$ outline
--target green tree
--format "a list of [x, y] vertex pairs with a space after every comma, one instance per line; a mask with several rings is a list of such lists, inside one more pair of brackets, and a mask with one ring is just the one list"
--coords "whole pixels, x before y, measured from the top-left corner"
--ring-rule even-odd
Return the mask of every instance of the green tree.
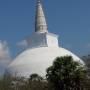
[[46, 77], [48, 81], [49, 82], [51, 83], [54, 89], [55, 90], [82, 90], [84, 89], [83, 84], [83, 82], [86, 77], [86, 72], [83, 66], [81, 65], [79, 64], [81, 63], [75, 62], [71, 56], [66, 56], [64, 57], [60, 57], [56, 58], [54, 62], [53, 61], [53, 65], [48, 68], [47, 71]]
[[90, 90], [90, 53], [89, 55], [83, 56], [82, 59], [85, 63], [87, 71], [87, 77], [84, 83], [85, 83], [86, 89], [86, 90]]
[[47, 84], [46, 80], [45, 80], [40, 76], [37, 74], [34, 74], [30, 75], [29, 81], [27, 87], [29, 87], [30, 90], [48, 90]]
[[85, 63], [87, 68], [88, 74], [90, 77], [90, 55], [85, 55], [87, 56], [83, 56], [82, 59]]

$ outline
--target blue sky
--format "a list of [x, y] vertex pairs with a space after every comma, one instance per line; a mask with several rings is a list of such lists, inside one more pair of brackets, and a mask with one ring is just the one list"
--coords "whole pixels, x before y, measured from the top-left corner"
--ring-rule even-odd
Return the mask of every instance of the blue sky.
[[[90, 53], [90, 0], [43, 0], [44, 8], [45, 13], [48, 25], [49, 31], [50, 32], [58, 34], [60, 36], [59, 39], [59, 45], [70, 50], [76, 54], [80, 56]], [[36, 0], [0, 0], [0, 40], [5, 41], [7, 42], [10, 49], [11, 56], [14, 58], [21, 50], [17, 47], [17, 43], [24, 39], [26, 37], [31, 35], [34, 30], [35, 12]]]

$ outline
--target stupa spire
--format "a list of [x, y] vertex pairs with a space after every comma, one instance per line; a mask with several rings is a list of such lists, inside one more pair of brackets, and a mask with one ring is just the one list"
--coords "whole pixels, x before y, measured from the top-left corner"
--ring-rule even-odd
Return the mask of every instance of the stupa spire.
[[44, 13], [42, 6], [41, 0], [37, 0], [36, 12], [35, 23], [35, 32], [44, 33], [48, 32], [47, 27], [47, 25]]

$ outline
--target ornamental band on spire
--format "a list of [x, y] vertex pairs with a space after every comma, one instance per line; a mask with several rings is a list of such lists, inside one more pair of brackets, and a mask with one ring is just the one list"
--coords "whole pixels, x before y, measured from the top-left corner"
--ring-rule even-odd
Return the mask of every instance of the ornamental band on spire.
[[47, 25], [44, 13], [41, 2], [41, 0], [37, 0], [36, 12], [35, 23], [35, 32], [44, 33], [48, 32], [47, 27]]

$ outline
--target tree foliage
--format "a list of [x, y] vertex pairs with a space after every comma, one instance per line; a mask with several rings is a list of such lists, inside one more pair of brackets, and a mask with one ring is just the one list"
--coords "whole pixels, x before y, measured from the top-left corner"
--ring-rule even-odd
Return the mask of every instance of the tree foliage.
[[49, 85], [47, 81], [37, 74], [32, 74], [32, 76], [31, 74], [29, 78], [17, 77], [4, 77], [4, 78], [0, 80], [0, 90], [52, 90], [50, 87], [49, 89]]
[[87, 78], [86, 78], [84, 86], [85, 86], [86, 90], [90, 90], [90, 54], [88, 55], [82, 57], [82, 58], [84, 61], [86, 66], [87, 72]]
[[90, 68], [90, 55], [85, 55], [87, 56], [83, 56], [82, 58], [84, 61], [87, 67]]
[[51, 66], [47, 69], [47, 73], [46, 77], [49, 82], [52, 83], [52, 87], [53, 86], [55, 90], [83, 90], [83, 84], [82, 83], [84, 79], [86, 76], [86, 72], [84, 68], [85, 67], [83, 67], [77, 62], [75, 62], [71, 56], [66, 56], [64, 57], [59, 57], [54, 60], [56, 61], [54, 61], [52, 66]]

